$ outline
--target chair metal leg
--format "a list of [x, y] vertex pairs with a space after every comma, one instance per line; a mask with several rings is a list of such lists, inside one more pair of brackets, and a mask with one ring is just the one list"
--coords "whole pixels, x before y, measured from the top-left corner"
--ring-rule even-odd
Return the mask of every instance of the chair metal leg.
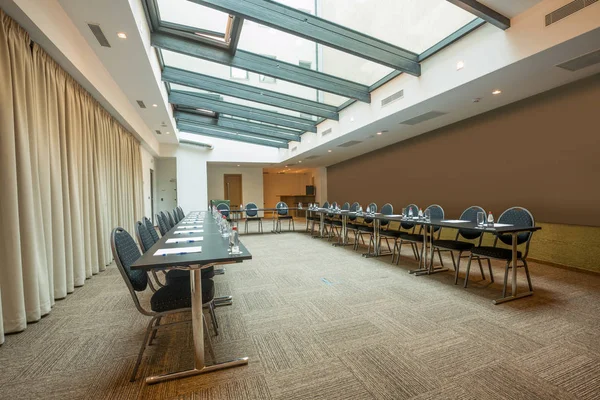
[[469, 276], [471, 263], [473, 256], [472, 252], [469, 257], [468, 263], [467, 266], [465, 279], [464, 284], [464, 288], [467, 288]]
[[214, 301], [211, 301], [210, 306], [209, 304], [209, 309], [211, 316], [213, 326], [215, 333], [216, 336], [220, 335], [219, 334], [219, 330], [218, 323], [215, 311], [215, 308]]
[[142, 357], [148, 342], [150, 334], [151, 329], [152, 330], [154, 322], [156, 319], [156, 317], [154, 317], [149, 321], [145, 334], [144, 339], [141, 346], [136, 363], [132, 372], [132, 374], [130, 378], [130, 382], [134, 382], [136, 379], [137, 374], [139, 366], [141, 363]]
[[481, 262], [481, 260], [478, 256], [477, 259], [479, 266], [481, 275], [483, 280], [485, 280], [485, 277], [483, 269]]
[[489, 258], [488, 257], [487, 261], [490, 277], [490, 278], [491, 283], [494, 283], [494, 278], [492, 270], [492, 266]]
[[[158, 329], [154, 329], [152, 333], [149, 341], [148, 346], [151, 346], [157, 334]], [[156, 321], [155, 327], [158, 327], [162, 318], [162, 316], [161, 316], [157, 318]]]
[[437, 248], [437, 250], [441, 266], [444, 267], [444, 265], [442, 259], [441, 252], [439, 248]]
[[205, 334], [204, 336], [208, 342], [209, 351], [213, 360], [213, 363], [217, 364], [216, 363], [216, 358], [211, 338], [210, 337], [208, 325], [205, 317], [203, 313], [202, 317], [204, 328]]
[[[457, 285], [458, 281], [459, 272], [460, 264], [461, 259], [462, 251], [460, 251], [458, 257], [458, 264], [456, 264], [454, 265], [455, 271], [455, 283], [453, 284]], [[452, 250], [450, 253], [451, 253], [453, 262], [454, 264], [454, 258]]]
[[528, 267], [528, 265], [525, 259], [522, 259], [523, 264], [526, 274], [527, 282], [528, 280], [529, 291], [532, 292], [533, 290], [531, 279]]
[[503, 287], [503, 291], [502, 298], [506, 297], [507, 282], [508, 278], [509, 267], [511, 263], [511, 261], [507, 261], [505, 268], [504, 282]]
[[[455, 269], [456, 271], [457, 267], [453, 253], [453, 251], [450, 251], [452, 261], [454, 269]], [[462, 252], [459, 252], [459, 262], [460, 260], [460, 254], [462, 254]]]

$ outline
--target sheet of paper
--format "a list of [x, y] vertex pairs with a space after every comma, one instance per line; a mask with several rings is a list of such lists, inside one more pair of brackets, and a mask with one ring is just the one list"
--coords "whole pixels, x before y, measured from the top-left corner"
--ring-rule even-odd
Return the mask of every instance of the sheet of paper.
[[180, 255], [192, 253], [198, 253], [202, 252], [202, 246], [196, 246], [194, 247], [186, 247], [166, 249], [161, 249], [157, 250], [154, 254], [154, 256], [175, 255]]
[[202, 233], [205, 231], [202, 229], [189, 229], [191, 230], [187, 230], [175, 231], [174, 234], [189, 234], [198, 233]]
[[177, 228], [179, 229], [202, 229], [203, 227], [203, 225], [193, 225], [191, 226], [181, 226]]
[[449, 223], [467, 223], [472, 221], [466, 220], [443, 220], [440, 222]]
[[399, 214], [401, 215], [395, 214], [390, 214], [392, 215], [388, 215], [386, 216], [393, 217], [401, 217], [404, 215]]
[[197, 237], [191, 237], [177, 238], [169, 239], [165, 242], [169, 244], [172, 243], [180, 243], [191, 242], [189, 243], [201, 241], [203, 240], [203, 237], [201, 236]]

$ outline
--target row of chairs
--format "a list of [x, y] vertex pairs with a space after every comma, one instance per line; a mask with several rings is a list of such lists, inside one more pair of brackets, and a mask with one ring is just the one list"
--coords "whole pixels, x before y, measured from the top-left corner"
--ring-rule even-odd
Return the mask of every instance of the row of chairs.
[[164, 235], [185, 217], [182, 209], [179, 206], [171, 212], [167, 211], [166, 213], [162, 211], [156, 215], [156, 219], [161, 235]]
[[[151, 273], [154, 283], [147, 272], [140, 270], [134, 270], [130, 267], [158, 241], [159, 237], [152, 223], [148, 218], [144, 217], [143, 221], [138, 221], [135, 226], [139, 249], [132, 237], [127, 231], [120, 227], [113, 229], [111, 236], [111, 247], [115, 262], [127, 286], [138, 311], [144, 315], [152, 317], [147, 326], [144, 338], [130, 380], [134, 382], [146, 347], [152, 344], [157, 334], [158, 329], [184, 323], [192, 322], [190, 316], [167, 323], [160, 323], [165, 319], [176, 314], [185, 314], [191, 311], [190, 273], [188, 270], [152, 271]], [[217, 318], [215, 311], [215, 291], [213, 278], [215, 274], [214, 268], [202, 269], [201, 275], [203, 308], [209, 310], [215, 335], [219, 335]], [[179, 207], [167, 216], [162, 212], [156, 215], [160, 225], [167, 225], [171, 227], [165, 231], [160, 229], [162, 235], [166, 234], [175, 224], [185, 217], [182, 209]], [[152, 293], [150, 300], [150, 309], [145, 308], [141, 303], [137, 294], [145, 291], [149, 287]], [[215, 359], [214, 352], [208, 331], [208, 325], [203, 314], [204, 325], [211, 355]], [[159, 274], [163, 275], [164, 282], [159, 278]]]
[[[262, 218], [258, 214], [259, 207], [254, 202], [250, 202], [245, 205], [242, 215], [239, 217], [245, 221], [244, 233], [248, 233], [248, 224], [253, 221], [258, 222], [258, 229], [260, 233], [264, 233], [263, 229]], [[273, 217], [278, 221], [274, 231], [281, 231], [281, 223], [284, 219], [288, 221], [288, 230], [295, 229], [295, 225], [293, 217], [289, 212], [289, 206], [284, 202], [278, 202], [276, 205], [277, 212]], [[233, 221], [231, 209], [228, 204], [222, 203], [217, 205], [217, 210], [219, 210], [221, 214], [225, 216], [229, 222]]]
[[[467, 288], [471, 264], [474, 259], [478, 262], [482, 278], [485, 279], [482, 261], [487, 261], [491, 282], [494, 282], [490, 258], [506, 261], [504, 275], [503, 298], [506, 294], [508, 273], [512, 265], [512, 250], [498, 246], [500, 242], [506, 245], [512, 245], [512, 236], [508, 234], [496, 235], [492, 246], [482, 246], [483, 231], [467, 229], [458, 229], [454, 239], [440, 239], [442, 227], [433, 226], [433, 247], [443, 267], [442, 252], [449, 252], [451, 257], [455, 272], [455, 285], [458, 281], [461, 258], [468, 258], [464, 287]], [[397, 229], [390, 229], [389, 220], [380, 219], [380, 242], [385, 239], [388, 249], [388, 254], [392, 254], [392, 262], [399, 263], [401, 249], [404, 244], [410, 245], [415, 259], [420, 260], [425, 250], [423, 239], [423, 229], [430, 229], [419, 225], [419, 231], [415, 230], [417, 225], [410, 221], [402, 221]], [[375, 239], [373, 218], [365, 215], [359, 223], [355, 214], [349, 214], [346, 235], [354, 234], [354, 249], [358, 250], [361, 241], [365, 245], [363, 235], [369, 235], [367, 255], [375, 247]], [[497, 223], [527, 226], [536, 226], [533, 216], [527, 209], [520, 207], [512, 207], [503, 212], [498, 219]], [[515, 267], [524, 267], [530, 291], [533, 290], [527, 261], [526, 261], [533, 232], [524, 232], [517, 235], [517, 245], [524, 245], [524, 250], [517, 253], [517, 258], [522, 264]], [[324, 235], [331, 241], [335, 236], [341, 242], [342, 223], [340, 217], [330, 213], [325, 216]], [[486, 214], [484, 208], [477, 206], [472, 206], [463, 211], [459, 219], [476, 222], [479, 212]], [[444, 219], [444, 209], [435, 203], [426, 208], [432, 219]], [[313, 233], [315, 224], [321, 219], [317, 216], [312, 216], [307, 219], [307, 230]], [[405, 207], [405, 215], [418, 215], [419, 208], [414, 203]], [[355, 212], [360, 208], [359, 203], [344, 203], [340, 209]], [[387, 202], [379, 212], [384, 215], [393, 215], [393, 206]], [[377, 203], [370, 203], [368, 209], [378, 211]], [[322, 207], [329, 208], [330, 204], [326, 201]], [[458, 253], [456, 261], [454, 252]], [[330, 206], [337, 207], [335, 202]], [[393, 241], [393, 248], [389, 245]]]

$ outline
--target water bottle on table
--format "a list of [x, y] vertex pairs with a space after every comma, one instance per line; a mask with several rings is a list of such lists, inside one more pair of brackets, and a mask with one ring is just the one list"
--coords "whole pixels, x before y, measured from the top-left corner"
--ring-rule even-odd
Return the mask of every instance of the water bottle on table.
[[240, 253], [239, 244], [239, 233], [237, 229], [237, 227], [233, 227], [233, 229], [232, 234], [230, 239], [231, 247], [231, 253], [234, 254], [238, 254]]

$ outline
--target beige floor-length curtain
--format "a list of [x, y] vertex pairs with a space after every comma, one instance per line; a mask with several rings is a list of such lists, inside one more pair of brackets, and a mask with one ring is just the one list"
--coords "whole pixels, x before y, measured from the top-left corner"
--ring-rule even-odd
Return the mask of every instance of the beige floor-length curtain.
[[0, 195], [0, 260], [0, 345], [4, 340], [4, 333], [17, 332], [26, 328], [27, 322], [36, 321], [49, 312], [56, 299], [64, 298], [96, 273], [103, 271], [112, 260], [109, 239], [111, 229], [118, 225], [132, 231], [136, 220], [141, 218], [143, 210], [141, 156], [138, 141], [128, 132], [88, 93], [37, 45], [30, 46], [29, 35], [0, 9], [0, 138], [0, 181], [3, 185]]

